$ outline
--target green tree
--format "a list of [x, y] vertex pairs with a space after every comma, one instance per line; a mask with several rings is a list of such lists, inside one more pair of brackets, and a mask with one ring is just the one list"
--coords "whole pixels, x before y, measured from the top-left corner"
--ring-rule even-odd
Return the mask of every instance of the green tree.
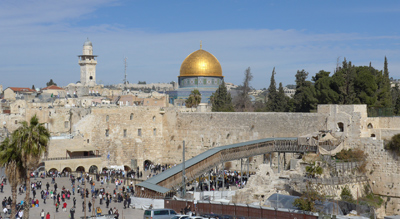
[[290, 97], [286, 96], [286, 94], [284, 92], [283, 86], [281, 82], [280, 81], [277, 96], [277, 106], [276, 111], [279, 112], [287, 112], [288, 110], [288, 104]]
[[244, 75], [245, 75], [243, 83], [239, 88], [238, 86], [238, 94], [234, 99], [234, 106], [236, 111], [243, 112], [248, 111], [252, 111], [252, 105], [251, 100], [248, 94], [249, 93], [251, 89], [250, 85], [250, 81], [251, 81], [253, 77], [251, 71], [250, 67], [248, 67], [245, 71]]
[[333, 79], [329, 76], [330, 72], [327, 72], [323, 70], [320, 70], [316, 75], [312, 77], [312, 81], [316, 82], [315, 83], [314, 85], [316, 93], [316, 97], [318, 101], [318, 104], [334, 104], [338, 103], [339, 98], [339, 94], [333, 89], [332, 90], [333, 83]]
[[296, 199], [293, 203], [293, 205], [301, 210], [306, 211], [317, 212], [317, 210], [315, 207], [315, 202], [317, 201], [324, 202], [325, 198], [322, 194], [320, 194], [317, 190], [312, 188], [312, 187], [309, 182], [306, 186], [306, 191], [300, 198]]
[[12, 198], [11, 209], [11, 215], [16, 215], [16, 210], [17, 190], [18, 184], [20, 184], [23, 178], [25, 178], [23, 166], [21, 156], [21, 147], [17, 143], [16, 139], [18, 136], [12, 134], [13, 140], [8, 137], [0, 143], [0, 166], [5, 168], [6, 175], [11, 187]]
[[400, 97], [400, 91], [398, 83], [395, 83], [395, 86], [391, 89], [392, 105], [394, 107], [395, 115], [399, 115], [398, 113], [400, 109], [400, 108], [395, 107], [398, 105], [396, 105], [398, 97]]
[[35, 90], [35, 86], [33, 84], [31, 89]]
[[300, 71], [297, 71], [296, 78], [296, 91], [293, 97], [293, 99], [295, 107], [295, 111], [300, 112], [309, 112], [312, 110], [316, 109], [317, 103], [318, 100], [315, 98], [316, 94], [315, 93], [315, 89], [310, 81], [306, 81], [308, 75], [308, 71], [307, 73], [304, 69]]
[[346, 57], [342, 63], [342, 67], [338, 67], [336, 71], [333, 76], [334, 81], [333, 79], [334, 84], [333, 87], [336, 88], [336, 91], [339, 95], [339, 104], [353, 104], [354, 102], [355, 97], [354, 86], [354, 82], [356, 74], [354, 68], [354, 67], [351, 62], [347, 62]]
[[400, 115], [400, 98], [398, 97], [397, 97], [394, 108], [394, 111], [395, 115]]
[[46, 85], [47, 87], [53, 85], [57, 86], [58, 85], [54, 82], [53, 81], [51, 78], [50, 81], [46, 83]]
[[201, 100], [201, 94], [198, 89], [194, 89], [191, 93], [188, 98], [185, 102], [186, 107], [189, 108], [195, 107], [195, 108], [200, 104]]
[[270, 81], [270, 85], [268, 89], [267, 99], [266, 106], [266, 110], [271, 112], [275, 112], [278, 111], [278, 107], [277, 98], [278, 94], [274, 77], [275, 73], [275, 68], [274, 66], [272, 73]]
[[210, 99], [212, 106], [212, 111], [215, 112], [234, 112], [234, 108], [232, 102], [231, 94], [228, 92], [225, 84], [224, 81], [222, 83], [216, 91], [216, 92], [211, 95]]
[[381, 94], [378, 98], [379, 105], [382, 107], [390, 107], [392, 106], [391, 97], [391, 89], [389, 73], [388, 66], [387, 57], [385, 56], [384, 62], [384, 66], [382, 80], [381, 86], [379, 88]]
[[[24, 202], [29, 204], [30, 186], [30, 173], [36, 169], [39, 163], [41, 156], [47, 151], [47, 147], [49, 142], [50, 134], [46, 128], [45, 128], [43, 123], [39, 123], [39, 121], [36, 115], [31, 118], [29, 123], [25, 121], [21, 122], [21, 126], [14, 131], [12, 134], [19, 137], [16, 141], [18, 145], [21, 145], [21, 151], [23, 168], [24, 168], [26, 176], [25, 178], [26, 188], [26, 196]], [[24, 218], [29, 219], [29, 208], [24, 208]]]
[[352, 195], [350, 190], [348, 186], [346, 185], [342, 190], [341, 195], [340, 195], [342, 200], [348, 202], [353, 203], [354, 201], [353, 195]]
[[357, 66], [359, 67], [354, 67], [354, 71], [356, 72], [356, 77], [355, 75], [353, 86], [353, 90], [355, 94], [355, 97], [352, 104], [366, 104], [369, 106], [374, 106], [377, 100], [376, 94], [378, 87], [378, 86], [375, 80], [376, 78], [369, 68], [370, 67], [362, 66]]

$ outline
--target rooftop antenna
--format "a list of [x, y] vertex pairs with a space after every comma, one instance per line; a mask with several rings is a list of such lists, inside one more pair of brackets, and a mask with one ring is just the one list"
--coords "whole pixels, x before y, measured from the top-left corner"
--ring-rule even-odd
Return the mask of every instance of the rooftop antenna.
[[202, 50], [202, 41], [200, 39], [200, 50]]
[[127, 67], [127, 57], [125, 57], [124, 60], [124, 81], [123, 79], [124, 83], [124, 88], [126, 91], [127, 87], [127, 75], [126, 71]]

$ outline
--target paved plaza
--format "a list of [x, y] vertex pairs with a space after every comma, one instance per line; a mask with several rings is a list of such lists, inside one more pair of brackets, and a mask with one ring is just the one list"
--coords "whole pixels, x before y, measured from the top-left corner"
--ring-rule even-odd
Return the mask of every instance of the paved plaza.
[[[80, 218], [84, 216], [84, 212], [82, 210], [82, 204], [84, 200], [81, 198], [80, 194], [75, 191], [75, 195], [72, 195], [72, 189], [71, 182], [69, 177], [56, 177], [55, 180], [58, 186], [57, 192], [59, 193], [63, 186], [67, 189], [71, 191], [71, 198], [66, 200], [67, 206], [67, 210], [65, 213], [62, 209], [62, 201], [58, 212], [56, 212], [56, 208], [53, 202], [50, 198], [50, 194], [44, 205], [43, 203], [43, 199], [41, 199], [40, 191], [46, 189], [46, 184], [48, 181], [50, 185], [49, 190], [54, 190], [54, 184], [51, 184], [51, 178], [47, 178], [43, 179], [38, 177], [37, 179], [33, 178], [32, 177], [31, 182], [35, 182], [42, 181], [42, 189], [37, 189], [36, 197], [39, 201], [39, 207], [34, 207], [30, 208], [30, 218], [40, 218], [40, 212], [44, 209], [45, 213], [49, 212], [52, 219], [55, 218], [61, 219], [65, 219], [69, 218], [70, 214], [70, 210], [73, 206], [73, 197], [77, 198], [76, 199], [75, 218]], [[139, 219], [143, 219], [144, 210], [138, 209], [134, 209], [128, 208], [124, 209], [123, 202], [118, 203], [113, 201], [111, 201], [108, 209], [104, 201], [100, 206], [98, 197], [92, 207], [92, 212], [86, 212], [86, 216], [91, 216], [95, 208], [100, 207], [102, 211], [102, 214], [106, 214], [110, 208], [114, 208], [118, 209], [119, 215], [119, 219]], [[99, 182], [95, 181], [95, 188], [104, 188], [105, 192], [112, 193], [116, 187], [115, 183], [110, 183], [109, 187], [105, 184], [103, 185]], [[11, 187], [7, 181], [7, 185], [4, 185], [3, 193], [0, 193], [0, 199], [2, 200], [7, 197], [11, 196]], [[17, 203], [19, 203], [24, 200], [26, 193], [18, 194]], [[14, 218], [1, 212], [3, 218], [7, 217]], [[75, 186], [79, 185], [83, 187], [76, 179]], [[88, 196], [90, 197], [86, 199], [87, 201], [92, 200], [91, 195]], [[5, 176], [4, 172], [0, 171], [1, 176]], [[86, 187], [90, 190], [90, 186], [87, 182]], [[119, 186], [119, 192], [121, 192], [121, 186]], [[30, 193], [31, 197], [32, 197], [32, 192]]]

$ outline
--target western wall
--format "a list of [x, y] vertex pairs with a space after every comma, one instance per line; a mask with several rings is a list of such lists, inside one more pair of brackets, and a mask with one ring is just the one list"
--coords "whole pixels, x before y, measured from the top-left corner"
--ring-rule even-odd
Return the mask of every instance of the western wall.
[[[52, 137], [47, 155], [44, 159], [48, 170], [52, 168], [62, 171], [66, 167], [74, 171], [79, 165], [88, 170], [91, 165], [95, 165], [100, 169], [112, 165], [125, 166], [131, 168], [138, 166], [142, 169], [146, 160], [156, 163], [171, 164], [182, 162], [182, 140], [186, 142], [186, 159], [190, 159], [200, 153], [214, 147], [270, 137], [294, 137], [303, 136], [323, 130], [331, 131], [332, 136], [341, 140], [344, 148], [360, 148], [368, 154], [367, 175], [374, 193], [385, 197], [387, 214], [396, 213], [400, 208], [400, 181], [400, 168], [398, 157], [384, 149], [384, 140], [390, 139], [394, 134], [400, 133], [400, 117], [367, 117], [366, 105], [320, 105], [316, 113], [218, 113], [182, 112], [177, 108], [143, 107], [128, 106], [124, 107], [109, 106], [105, 107], [79, 108], [50, 107], [45, 105], [31, 103], [24, 105], [21, 101], [13, 105], [11, 114], [1, 114], [0, 119], [4, 127], [10, 132], [18, 126], [18, 121], [27, 120], [35, 113], [51, 132]], [[61, 159], [51, 160], [55, 158], [67, 158], [75, 151], [93, 151], [100, 156], [86, 159]]]

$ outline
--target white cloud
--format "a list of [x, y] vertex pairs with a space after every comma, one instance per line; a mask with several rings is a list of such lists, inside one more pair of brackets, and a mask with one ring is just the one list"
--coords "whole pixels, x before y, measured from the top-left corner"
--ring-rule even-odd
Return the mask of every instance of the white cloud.
[[[32, 1], [17, 10], [12, 1], [0, 4], [0, 34], [3, 38], [0, 42], [0, 75], [3, 76], [1, 82], [4, 86], [43, 86], [51, 78], [62, 86], [79, 80], [79, 69], [77, 55], [81, 54], [82, 45], [87, 36], [93, 41], [94, 53], [98, 55], [97, 79], [107, 84], [120, 83], [123, 78], [123, 56], [128, 57], [128, 79], [132, 84], [138, 81], [159, 82], [168, 82], [177, 79], [181, 63], [187, 55], [199, 48], [199, 41], [203, 40], [203, 48], [216, 56], [221, 63], [226, 81], [241, 84], [244, 70], [250, 66], [254, 75], [252, 85], [257, 88], [268, 87], [271, 71], [275, 65], [277, 73], [276, 80], [284, 84], [293, 83], [296, 71], [303, 68], [310, 72], [310, 77], [320, 70], [334, 71], [337, 57], [345, 57], [357, 65], [368, 65], [370, 60], [377, 68], [382, 69], [384, 55], [388, 56], [390, 71], [394, 78], [399, 78], [400, 64], [398, 36], [367, 36], [356, 33], [313, 34], [303, 30], [270, 30], [266, 29], [224, 30], [174, 33], [160, 33], [124, 28], [118, 25], [107, 24], [85, 27], [75, 27], [68, 24], [69, 20], [90, 16], [101, 5], [115, 4], [115, 1], [73, 1], [58, 2], [60, 1]], [[376, 46], [380, 42], [385, 42], [385, 47]], [[32, 9], [36, 12], [23, 13]], [[46, 12], [52, 10], [57, 12]]]

